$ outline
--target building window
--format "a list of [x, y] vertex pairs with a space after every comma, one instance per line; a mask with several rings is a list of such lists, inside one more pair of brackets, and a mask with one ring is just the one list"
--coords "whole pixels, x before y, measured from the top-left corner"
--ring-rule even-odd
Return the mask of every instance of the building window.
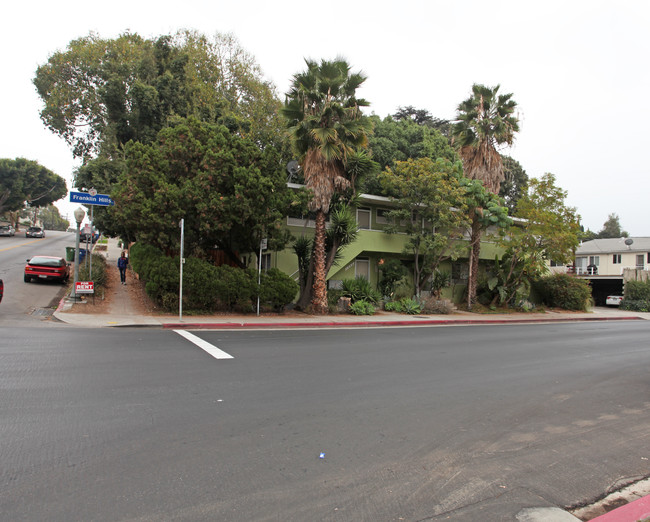
[[[376, 213], [377, 217], [376, 218], [376, 222], [379, 224], [388, 224], [388, 220], [387, 215], [390, 211], [386, 209], [377, 209]], [[650, 252], [649, 255], [650, 257]]]
[[599, 256], [589, 256], [589, 261], [588, 265], [592, 265], [598, 267], [599, 265]]
[[370, 271], [370, 264], [369, 259], [359, 258], [355, 260], [355, 277], [362, 277], [369, 281]]
[[550, 261], [550, 266], [553, 267], [558, 267], [565, 266], [561, 263], [557, 262], [553, 260]]
[[469, 267], [468, 263], [453, 262], [451, 268], [452, 268], [451, 273], [452, 280], [457, 281], [467, 281], [469, 274]]
[[643, 270], [644, 268], [644, 260], [645, 256], [642, 254], [638, 255], [636, 255], [636, 268], [639, 269]]
[[360, 229], [370, 230], [371, 226], [371, 213], [370, 209], [366, 209], [359, 208], [357, 211], [357, 221]]
[[613, 261], [612, 259], [613, 264], [621, 264], [621, 254], [613, 254]]
[[650, 251], [647, 255], [647, 263], [650, 264]]

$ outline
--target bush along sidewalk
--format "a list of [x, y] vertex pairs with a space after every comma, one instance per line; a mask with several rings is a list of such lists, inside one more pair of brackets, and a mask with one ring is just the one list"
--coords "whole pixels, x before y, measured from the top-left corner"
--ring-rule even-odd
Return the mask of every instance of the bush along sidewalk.
[[[253, 312], [259, 293], [262, 311], [280, 312], [297, 297], [299, 287], [298, 283], [277, 269], [269, 269], [261, 274], [261, 283], [258, 288], [258, 273], [253, 269], [242, 269], [225, 265], [215, 266], [203, 259], [188, 257], [183, 268], [183, 309], [191, 313], [209, 313], [217, 311], [234, 311], [246, 313]], [[169, 257], [153, 246], [136, 243], [130, 250], [130, 265], [144, 283], [147, 294], [166, 311], [172, 311], [177, 308], [180, 282], [179, 257]]]

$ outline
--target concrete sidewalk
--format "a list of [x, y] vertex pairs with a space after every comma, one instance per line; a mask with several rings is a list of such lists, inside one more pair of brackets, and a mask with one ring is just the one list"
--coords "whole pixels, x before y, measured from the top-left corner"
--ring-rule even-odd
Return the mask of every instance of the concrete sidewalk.
[[[204, 316], [183, 316], [167, 314], [155, 314], [143, 315], [137, 312], [130, 299], [130, 295], [122, 285], [110, 289], [113, 293], [111, 306], [106, 314], [86, 314], [77, 312], [78, 306], [72, 312], [72, 304], [69, 300], [63, 299], [54, 315], [60, 321], [79, 327], [112, 327], [139, 326], [180, 329], [232, 329], [255, 328], [309, 328], [354, 327], [419, 326], [443, 326], [485, 324], [503, 324], [616, 320], [650, 320], [650, 313], [624, 312], [614, 308], [599, 308], [587, 313], [560, 312], [499, 314], [478, 314], [460, 311], [450, 315], [420, 315], [412, 316], [381, 311], [373, 316], [335, 315], [317, 316], [296, 312], [289, 312], [285, 314], [264, 314], [258, 317], [254, 314], [228, 314]], [[115, 265], [121, 252], [116, 239], [109, 238], [106, 251], [100, 252], [106, 257], [111, 268]]]

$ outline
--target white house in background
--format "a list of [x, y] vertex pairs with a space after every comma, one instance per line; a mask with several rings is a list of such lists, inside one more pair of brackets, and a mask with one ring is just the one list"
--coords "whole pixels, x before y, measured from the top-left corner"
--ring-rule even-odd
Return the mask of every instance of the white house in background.
[[625, 269], [646, 270], [650, 269], [650, 237], [634, 237], [632, 238], [619, 238], [597, 239], [582, 243], [576, 250], [574, 264], [566, 267], [552, 266], [553, 271], [571, 273], [589, 280], [592, 286], [592, 294], [597, 305], [603, 305], [607, 295], [623, 295], [623, 278]]
[[650, 237], [636, 237], [632, 238], [621, 238], [599, 239], [588, 241], [581, 244], [575, 252], [575, 274], [582, 275], [622, 276], [625, 268], [631, 269], [646, 270], [650, 264]]

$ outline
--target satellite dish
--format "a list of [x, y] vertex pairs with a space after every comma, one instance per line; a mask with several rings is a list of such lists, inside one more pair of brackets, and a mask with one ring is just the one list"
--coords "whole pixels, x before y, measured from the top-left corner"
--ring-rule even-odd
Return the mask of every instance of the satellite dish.
[[300, 166], [298, 162], [294, 160], [291, 160], [287, 165], [287, 171], [291, 174], [297, 174], [300, 169]]
[[633, 239], [629, 238], [627, 238], [624, 243], [629, 247], [630, 246], [634, 243]]
[[294, 160], [293, 160], [288, 163], [286, 167], [288, 172], [289, 172], [289, 182], [291, 182], [292, 181], [294, 176], [300, 171], [300, 166], [298, 162]]

